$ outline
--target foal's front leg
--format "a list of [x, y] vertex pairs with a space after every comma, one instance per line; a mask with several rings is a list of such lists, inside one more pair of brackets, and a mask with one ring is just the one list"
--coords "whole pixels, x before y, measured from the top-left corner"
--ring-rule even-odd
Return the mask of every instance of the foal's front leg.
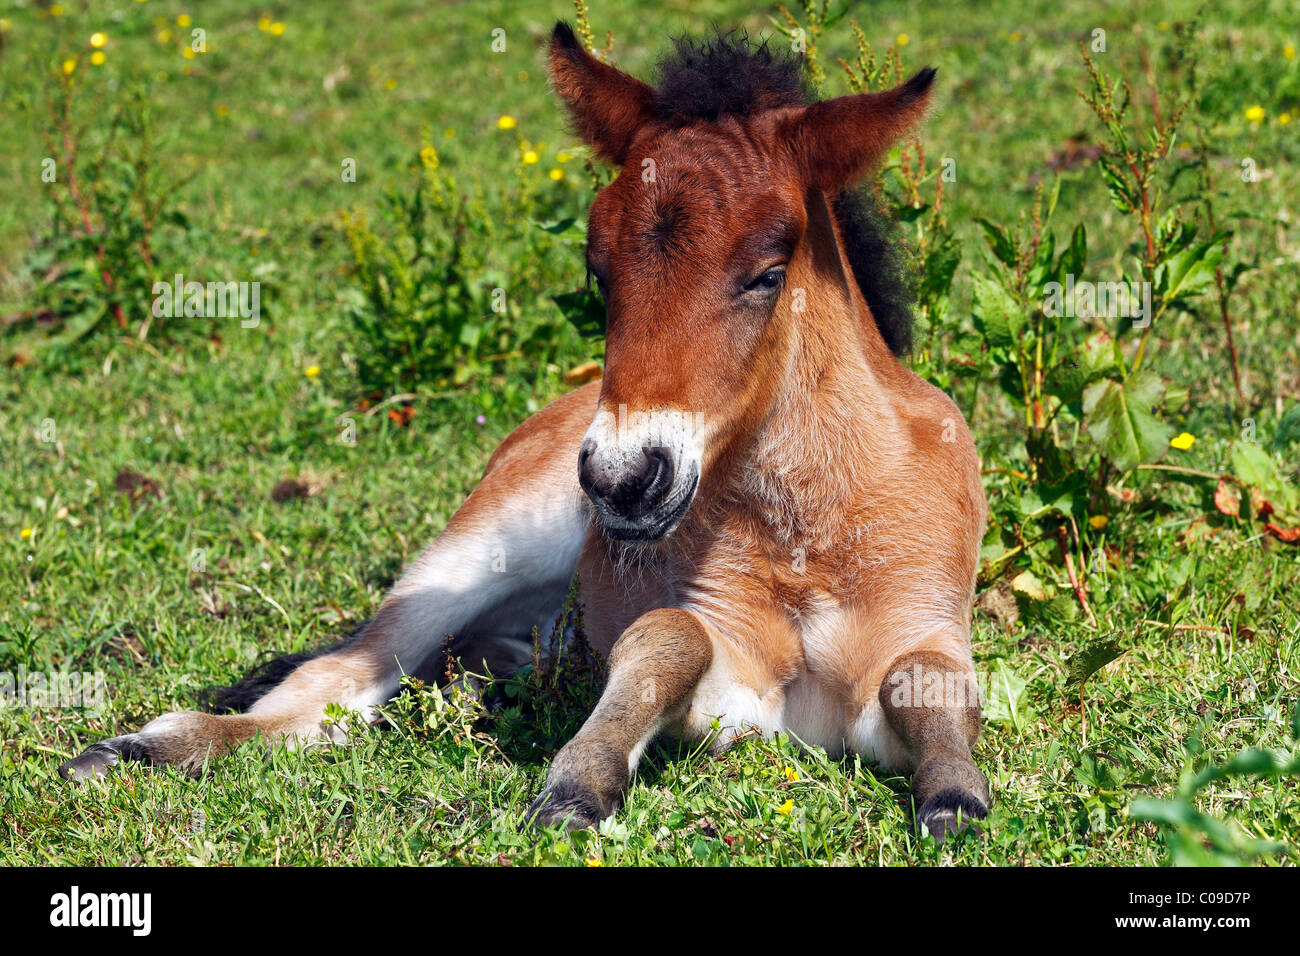
[[544, 789], [529, 808], [529, 817], [546, 824], [566, 822], [570, 830], [593, 826], [617, 811], [634, 768], [646, 746], [662, 726], [666, 714], [688, 696], [712, 661], [712, 647], [704, 626], [692, 613], [678, 609], [659, 609], [644, 614], [625, 631], [612, 648], [608, 664], [608, 681], [597, 706], [576, 736], [558, 752], [549, 769]]
[[914, 771], [912, 786], [917, 827], [923, 824], [939, 843], [971, 821], [986, 817], [991, 802], [987, 781], [972, 759], [971, 750], [978, 736], [980, 708], [971, 665], [934, 650], [917, 650], [901, 655], [890, 665], [877, 695], [886, 720], [906, 748]]

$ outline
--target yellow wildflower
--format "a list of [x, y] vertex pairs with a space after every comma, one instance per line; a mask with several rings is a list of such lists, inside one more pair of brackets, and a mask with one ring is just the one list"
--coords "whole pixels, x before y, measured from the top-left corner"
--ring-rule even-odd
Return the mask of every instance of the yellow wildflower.
[[1295, 46], [1289, 43], [1284, 46], [1283, 51], [1282, 52], [1285, 59], [1293, 59], [1295, 55]]
[[561, 152], [556, 155], [557, 162], [563, 164], [569, 162], [573, 158], [572, 155], [566, 152]]
[[589, 867], [599, 867], [603, 866], [603, 860], [597, 857], [590, 857], [585, 860], [585, 865]]
[[455, 134], [455, 130], [451, 127], [444, 129], [443, 133], [444, 137], [449, 138], [454, 138]]
[[1100, 530], [1106, 527], [1108, 523], [1108, 517], [1103, 514], [1090, 516], [1087, 523], [1095, 530]]
[[182, 28], [190, 26], [192, 21], [190, 16], [187, 14], [181, 14], [176, 19], [176, 24]]
[[1015, 43], [1019, 43], [1023, 38], [1023, 33], [1019, 30], [1015, 30], [1010, 34], [1010, 38], [1011, 42]]
[[186, 47], [182, 49], [182, 53], [183, 57], [187, 59], [191, 59], [195, 58], [196, 54], [192, 47]]
[[385, 90], [391, 91], [397, 87], [397, 80], [390, 78], [385, 81], [384, 86]]
[[564, 170], [556, 167], [549, 171], [549, 178], [554, 181], [559, 181], [563, 180], [565, 175]]
[[909, 35], [905, 33], [900, 33], [896, 39], [897, 46], [901, 48], [907, 45], [910, 41]]
[[1195, 436], [1187, 432], [1183, 432], [1170, 440], [1170, 445], [1176, 449], [1185, 451], [1191, 449], [1195, 442]]
[[11, 29], [12, 23], [8, 18], [0, 18], [0, 33], [6, 33]]
[[427, 145], [419, 151], [419, 157], [423, 165], [430, 168], [436, 168], [439, 162], [439, 158], [436, 149], [430, 145]]
[[21, 529], [20, 533], [20, 537], [24, 539], [30, 539], [33, 534], [33, 529], [29, 527]]
[[98, 49], [104, 47], [107, 41], [106, 35], [102, 32], [95, 32], [90, 38], [90, 45], [94, 48]]
[[71, 75], [75, 70], [77, 66], [77, 62], [76, 58], [69, 58], [62, 63], [62, 72], [66, 75]]
[[54, 17], [60, 17], [63, 12], [62, 6], [58, 4], [53, 4], [49, 10], [49, 14]]
[[528, 150], [523, 154], [522, 161], [527, 165], [532, 165], [537, 163], [540, 158], [539, 154], [533, 150]]
[[263, 32], [269, 32], [273, 23], [270, 18], [263, 16], [257, 22], [258, 29]]
[[170, 42], [172, 35], [169, 29], [161, 29], [156, 33], [155, 37], [158, 42], [164, 44]]
[[515, 128], [517, 125], [517, 120], [512, 116], [508, 115], [504, 115], [498, 118], [497, 125], [500, 130], [509, 130]]
[[218, 116], [223, 117], [227, 116], [229, 112], [229, 108], [226, 104], [222, 103], [216, 106], [216, 112]]
[[1286, 125], [1290, 123], [1292, 118], [1289, 112], [1282, 112], [1278, 118], [1278, 123], [1281, 125]]
[[1258, 105], [1255, 105], [1248, 108], [1245, 113], [1247, 119], [1254, 123], [1260, 123], [1265, 119], [1266, 115], [1264, 108]]
[[788, 782], [796, 782], [799, 778], [798, 774], [792, 766], [786, 766], [783, 772]]
[[269, 32], [274, 36], [280, 36], [284, 34], [286, 28], [284, 23], [278, 21], [271, 24], [270, 30]]
[[91, 54], [90, 61], [93, 65], [99, 66], [104, 64], [106, 61], [106, 56], [104, 52], [97, 50]]
[[314, 378], [318, 376], [321, 370], [318, 365], [312, 365], [305, 370], [304, 374], [309, 378]]
[[792, 812], [794, 804], [792, 799], [788, 799], [782, 804], [776, 808], [776, 812], [783, 815], [788, 815]]

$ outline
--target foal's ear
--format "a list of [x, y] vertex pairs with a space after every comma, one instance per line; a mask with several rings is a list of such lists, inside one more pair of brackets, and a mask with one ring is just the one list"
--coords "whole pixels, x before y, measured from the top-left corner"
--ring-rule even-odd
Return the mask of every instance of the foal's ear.
[[569, 24], [562, 21], [555, 26], [549, 49], [549, 70], [556, 92], [565, 103], [574, 121], [577, 134], [603, 158], [617, 165], [622, 165], [638, 132], [650, 121], [652, 89], [646, 84], [602, 62], [585, 50]]
[[883, 158], [891, 146], [918, 125], [926, 113], [935, 69], [925, 68], [901, 85], [885, 92], [850, 95], [814, 103], [786, 123], [785, 135], [808, 182], [828, 192], [841, 190], [866, 173]]

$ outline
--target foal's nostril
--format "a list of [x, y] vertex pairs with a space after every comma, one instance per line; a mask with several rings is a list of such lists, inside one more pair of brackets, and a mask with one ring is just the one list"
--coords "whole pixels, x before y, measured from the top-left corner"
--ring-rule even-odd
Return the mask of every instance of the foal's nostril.
[[672, 455], [667, 449], [655, 446], [642, 448], [642, 458], [633, 470], [614, 472], [601, 468], [595, 455], [595, 444], [587, 440], [582, 446], [579, 455], [579, 482], [584, 491], [611, 511], [628, 518], [638, 518], [654, 509], [666, 498], [672, 486], [675, 470]]

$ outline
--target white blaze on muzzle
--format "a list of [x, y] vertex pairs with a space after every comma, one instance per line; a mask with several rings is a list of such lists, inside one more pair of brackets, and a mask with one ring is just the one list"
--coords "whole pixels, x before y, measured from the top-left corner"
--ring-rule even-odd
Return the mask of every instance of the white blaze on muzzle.
[[613, 409], [601, 406], [583, 440], [579, 474], [603, 527], [614, 536], [656, 539], [672, 531], [683, 516], [698, 483], [705, 443], [704, 414], [672, 409], [658, 409], [651, 411], [630, 411], [625, 404]]

